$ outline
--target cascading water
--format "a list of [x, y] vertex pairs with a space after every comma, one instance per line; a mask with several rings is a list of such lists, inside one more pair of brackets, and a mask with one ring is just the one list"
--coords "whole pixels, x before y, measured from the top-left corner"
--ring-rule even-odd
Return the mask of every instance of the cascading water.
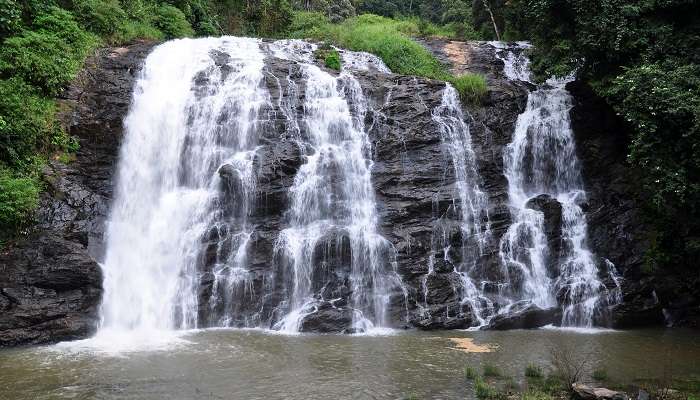
[[[364, 124], [368, 104], [352, 70], [389, 72], [382, 62], [368, 54], [343, 51], [343, 71], [336, 76], [312, 64], [313, 45], [299, 40], [267, 43], [254, 39], [226, 37], [218, 39], [178, 40], [159, 45], [148, 57], [135, 89], [133, 103], [125, 122], [126, 136], [122, 146], [115, 199], [108, 223], [102, 330], [141, 331], [234, 326], [274, 328], [292, 332], [299, 331], [305, 317], [328, 305], [343, 309], [352, 316], [349, 328], [356, 332], [389, 325], [387, 310], [391, 297], [406, 291], [396, 270], [394, 247], [377, 232], [376, 208], [371, 178], [371, 148]], [[303, 159], [289, 191], [290, 205], [274, 248], [276, 270], [263, 273], [251, 268], [250, 247], [255, 245], [256, 225], [251, 216], [256, 212], [256, 161], [264, 145], [260, 143], [275, 113], [283, 115], [289, 135], [296, 141]], [[267, 57], [286, 59], [291, 70], [277, 103], [273, 104], [266, 79]], [[339, 265], [329, 266], [328, 254], [336, 253]], [[303, 97], [303, 112], [296, 111]], [[281, 296], [272, 293], [281, 285]], [[301, 73], [292, 78], [292, 69]]]
[[[216, 288], [228, 287], [221, 291], [225, 308], [231, 308], [232, 294], [245, 271], [245, 247], [251, 229], [246, 222], [254, 185], [252, 163], [255, 154], [258, 110], [270, 100], [261, 86], [264, 55], [259, 48], [259, 40], [226, 37], [221, 39], [175, 40], [159, 46], [148, 56], [135, 88], [132, 106], [125, 121], [126, 135], [121, 150], [115, 198], [108, 222], [106, 255], [103, 268], [105, 274], [102, 329], [139, 330], [189, 328], [198, 327], [198, 267], [201, 245], [206, 236], [216, 236], [219, 245], [214, 270]], [[226, 190], [227, 183], [237, 185], [233, 190]]]
[[[298, 52], [289, 50], [301, 46], [297, 41], [282, 41], [273, 45], [273, 53], [278, 57], [298, 60], [305, 80], [305, 100], [302, 121], [303, 130], [308, 136], [299, 141], [306, 162], [300, 168], [290, 189], [291, 206], [288, 214], [289, 226], [281, 232], [276, 247], [288, 298], [283, 305], [286, 316], [276, 323], [276, 328], [293, 332], [299, 331], [305, 317], [317, 311], [323, 303], [335, 306], [343, 292], [349, 292], [349, 306], [352, 311], [352, 331], [365, 331], [377, 326], [387, 326], [387, 307], [392, 295], [403, 287], [400, 277], [396, 273], [394, 247], [376, 231], [377, 221], [373, 188], [371, 184], [371, 149], [363, 122], [367, 104], [359, 84], [348, 67], [337, 77], [308, 62], [308, 58], [298, 56]], [[347, 259], [347, 280], [342, 287], [331, 288], [328, 279], [314, 279], [323, 267], [317, 258], [320, 248], [332, 245], [336, 247], [336, 253]], [[358, 53], [344, 52], [343, 58], [350, 68], [389, 70], [373, 57]]]
[[[512, 142], [506, 148], [504, 154], [505, 174], [508, 180], [508, 191], [513, 223], [502, 238], [500, 249], [503, 269], [508, 282], [503, 294], [513, 302], [527, 300], [544, 309], [560, 304], [563, 309], [562, 324], [566, 326], [593, 326], [597, 313], [603, 313], [615, 298], [600, 279], [595, 257], [586, 246], [586, 218], [581, 206], [585, 201], [585, 193], [569, 119], [569, 111], [572, 106], [571, 97], [564, 87], [568, 81], [551, 79], [529, 94], [526, 109], [518, 118]], [[498, 57], [505, 62], [504, 72], [509, 79], [529, 81], [528, 60], [523, 51], [530, 45], [520, 43], [512, 49], [503, 43], [495, 42]], [[538, 202], [548, 202], [561, 209], [561, 237], [559, 246], [551, 246], [545, 230], [545, 212], [534, 204]], [[602, 267], [615, 271], [606, 262]], [[507, 305], [502, 312], [510, 310]]]
[[[457, 91], [451, 85], [446, 84], [440, 106], [434, 109], [432, 113], [433, 121], [438, 125], [442, 142], [450, 157], [455, 179], [453, 203], [448, 213], [456, 214], [461, 232], [461, 253], [458, 260], [453, 260], [451, 254], [451, 243], [447, 233], [449, 228], [445, 226], [446, 221], [442, 218], [434, 231], [433, 246], [434, 250], [441, 251], [443, 260], [455, 266], [454, 272], [460, 275], [460, 286], [454, 289], [459, 291], [462, 305], [468, 305], [475, 320], [480, 326], [486, 323], [485, 318], [492, 313], [493, 303], [482, 294], [483, 290], [473, 282], [473, 271], [491, 236], [488, 212], [488, 196], [479, 188], [480, 178], [477, 169], [468, 125], [465, 121]], [[428, 273], [424, 278], [423, 287], [424, 297], [427, 297], [427, 280], [434, 271], [435, 255], [431, 255]]]

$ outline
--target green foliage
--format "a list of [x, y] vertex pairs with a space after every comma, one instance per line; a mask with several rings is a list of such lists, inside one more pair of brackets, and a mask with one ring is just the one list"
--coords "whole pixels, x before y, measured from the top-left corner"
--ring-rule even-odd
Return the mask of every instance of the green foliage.
[[482, 75], [469, 73], [461, 75], [449, 77], [447, 80], [453, 85], [460, 95], [461, 99], [464, 101], [472, 103], [479, 103], [482, 98], [484, 97], [488, 90], [486, 80]]
[[500, 370], [497, 366], [490, 364], [484, 364], [483, 367], [483, 376], [486, 377], [499, 377], [502, 375]]
[[3, 164], [16, 167], [24, 167], [31, 163], [37, 148], [47, 147], [51, 137], [55, 134], [56, 130], [53, 123], [54, 113], [54, 105], [53, 101], [40, 96], [35, 89], [18, 78], [12, 78], [8, 80], [0, 80], [0, 133], [0, 165]]
[[153, 24], [164, 34], [167, 39], [183, 37], [193, 36], [194, 32], [190, 24], [187, 20], [183, 12], [174, 6], [164, 4], [156, 9], [156, 17]]
[[529, 390], [521, 394], [521, 400], [553, 400], [554, 398], [551, 394], [537, 390]]
[[341, 61], [340, 54], [335, 50], [331, 50], [325, 55], [324, 59], [324, 63], [327, 68], [333, 69], [337, 71], [340, 71], [341, 67]]
[[73, 8], [76, 18], [87, 30], [103, 36], [111, 36], [117, 33], [124, 20], [128, 17], [117, 0], [73, 0]]
[[477, 376], [473, 381], [475, 394], [478, 399], [487, 400], [491, 400], [498, 399], [502, 397], [498, 390], [491, 385], [482, 378]]
[[587, 81], [629, 125], [629, 162], [640, 171], [640, 197], [646, 200], [646, 215], [652, 230], [648, 233], [652, 246], [645, 256], [647, 263], [645, 271], [652, 272], [672, 268], [693, 267], [700, 253], [700, 164], [697, 155], [700, 150], [700, 51], [700, 5], [697, 0], [640, 1], [628, 0], [596, 0], [592, 1], [570, 0], [511, 0], [506, 8], [509, 26], [530, 38], [534, 42], [533, 67], [540, 78], [553, 74], [564, 75], [575, 71], [579, 79]]
[[33, 177], [17, 176], [7, 169], [0, 167], [0, 243], [16, 233], [20, 229], [29, 221], [34, 210], [38, 206], [39, 186], [38, 178]]
[[470, 366], [465, 366], [464, 370], [464, 374], [466, 378], [471, 380], [475, 379], [478, 375], [476, 369]]
[[525, 376], [529, 378], [541, 378], [543, 377], [543, 373], [542, 368], [534, 364], [528, 364], [525, 369]]
[[293, 15], [292, 9], [287, 0], [263, 0], [258, 11], [260, 17], [257, 23], [256, 34], [264, 36], [277, 36], [287, 31], [293, 19], [292, 15]]
[[606, 370], [601, 367], [597, 367], [599, 368], [594, 369], [592, 373], [592, 378], [595, 380], [600, 382], [605, 381], [608, 379], [608, 375]]
[[0, 0], [0, 39], [11, 34], [18, 32], [22, 27], [22, 10], [20, 4], [15, 0]]
[[97, 43], [97, 39], [79, 28], [69, 12], [54, 7], [49, 14], [42, 14], [37, 17], [34, 24], [36, 31], [25, 31], [21, 34], [6, 39], [0, 49], [0, 74], [5, 77], [14, 75], [20, 77], [27, 82], [40, 88], [47, 94], [52, 95], [57, 94], [66, 83], [72, 80], [82, 65], [83, 60], [86, 55]]

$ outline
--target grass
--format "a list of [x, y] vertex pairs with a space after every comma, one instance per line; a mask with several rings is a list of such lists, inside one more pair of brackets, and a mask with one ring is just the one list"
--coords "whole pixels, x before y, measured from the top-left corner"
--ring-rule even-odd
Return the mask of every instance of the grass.
[[471, 380], [475, 379], [478, 375], [477, 371], [475, 368], [468, 366], [467, 365], [464, 369], [464, 374], [466, 378]]
[[554, 397], [550, 394], [542, 391], [536, 390], [529, 390], [521, 394], [521, 400], [552, 400]]
[[484, 364], [483, 367], [483, 376], [486, 377], [498, 377], [502, 376], [502, 374], [499, 368], [493, 365], [489, 364]]
[[474, 391], [477, 398], [482, 399], [495, 399], [499, 397], [499, 392], [482, 378], [477, 376], [474, 380]]
[[365, 51], [378, 55], [393, 72], [401, 74], [418, 76], [450, 82], [459, 93], [463, 100], [473, 102], [480, 100], [486, 91], [486, 82], [482, 76], [474, 74], [454, 76], [435, 58], [431, 52], [410, 38], [411, 33], [418, 30], [416, 23], [409, 20], [398, 20], [367, 14], [348, 19], [340, 24], [332, 24], [320, 15], [313, 13], [298, 13], [292, 25], [292, 36], [299, 38], [310, 38], [323, 41], [355, 51]]
[[534, 364], [528, 364], [525, 369], [525, 376], [529, 378], [542, 378], [543, 376], [543, 372], [542, 368]]

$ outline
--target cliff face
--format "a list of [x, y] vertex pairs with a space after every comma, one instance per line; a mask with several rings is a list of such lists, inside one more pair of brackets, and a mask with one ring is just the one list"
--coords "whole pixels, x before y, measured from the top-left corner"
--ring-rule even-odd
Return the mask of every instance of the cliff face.
[[[74, 161], [66, 165], [52, 160], [45, 170], [46, 191], [42, 197], [36, 230], [0, 253], [0, 346], [51, 342], [88, 336], [96, 328], [103, 281], [98, 263], [104, 256], [104, 225], [113, 190], [113, 177], [122, 133], [122, 121], [128, 111], [133, 85], [140, 66], [153, 45], [144, 43], [122, 48], [104, 49], [88, 62], [84, 70], [63, 96], [64, 120], [69, 132], [80, 139], [81, 146]], [[433, 252], [434, 229], [439, 219], [446, 228], [447, 241], [455, 247], [463, 246], [457, 215], [450, 211], [455, 176], [431, 111], [441, 104], [445, 83], [425, 79], [369, 72], [355, 74], [370, 105], [365, 121], [373, 151], [372, 181], [376, 195], [381, 234], [395, 247], [397, 271], [405, 284], [405, 292], [392, 294], [389, 309], [394, 326], [432, 328], [465, 328], [474, 321], [453, 287], [459, 283], [451, 265], [436, 264], [428, 276], [429, 259]], [[637, 204], [632, 196], [633, 175], [624, 165], [624, 144], [607, 133], [616, 129], [614, 118], [585, 89], [575, 85], [569, 87], [575, 99], [572, 121], [588, 196], [585, 209], [588, 220], [590, 245], [597, 254], [612, 261], [624, 277], [624, 302], [613, 314], [614, 325], [627, 326], [642, 318], [648, 323], [662, 323], [664, 306], [654, 292], [654, 286], [640, 280], [641, 255], [645, 247]], [[248, 247], [250, 289], [268, 294], [237, 304], [239, 314], [260, 311], [270, 317], [281, 295], [279, 287], [270, 287], [265, 278], [275, 272], [274, 247], [289, 205], [288, 191], [303, 160], [299, 147], [290, 135], [279, 95], [288, 92], [288, 82], [294, 82], [303, 96], [304, 83], [295, 63], [270, 57], [264, 70], [272, 104], [255, 162], [257, 195], [250, 221], [256, 228]], [[424, 43], [457, 72], [479, 72], [486, 76], [490, 89], [481, 106], [464, 106], [482, 186], [488, 197], [492, 237], [483, 249], [478, 268], [486, 272], [499, 270], [498, 244], [511, 222], [502, 152], [511, 139], [516, 119], [524, 109], [529, 88], [525, 83], [508, 81], [502, 73], [503, 66], [489, 45], [433, 41]], [[343, 232], [328, 232], [316, 256], [325, 266], [312, 279], [331, 298], [347, 298], [349, 250]], [[212, 237], [202, 243], [199, 322], [202, 326], [213, 325], [217, 311], [207, 305], [215, 284], [211, 268], [217, 257], [217, 241]], [[303, 323], [304, 331], [341, 331], [352, 317], [343, 307], [327, 306]], [[514, 319], [499, 321], [498, 328], [540, 325], [554, 318], [546, 310], [523, 311]], [[554, 244], [562, 211], [544, 197], [531, 206], [543, 211]], [[229, 184], [228, 195], [235, 196], [236, 180], [222, 168], [219, 175]]]
[[97, 326], [98, 310], [102, 292], [102, 272], [97, 262], [102, 258], [102, 234], [112, 192], [112, 179], [122, 132], [122, 120], [128, 110], [133, 83], [140, 64], [153, 45], [139, 44], [127, 48], [105, 49], [89, 61], [74, 83], [63, 94], [59, 102], [63, 112], [62, 119], [70, 134], [80, 138], [80, 147], [73, 161], [67, 165], [51, 160], [43, 171], [45, 190], [41, 197], [36, 226], [27, 236], [10, 245], [0, 252], [0, 346], [43, 343], [82, 338], [91, 334]]

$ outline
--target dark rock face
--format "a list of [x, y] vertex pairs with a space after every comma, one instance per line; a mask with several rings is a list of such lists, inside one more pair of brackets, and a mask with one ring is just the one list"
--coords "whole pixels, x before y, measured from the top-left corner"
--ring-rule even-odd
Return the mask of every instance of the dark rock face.
[[0, 253], [0, 346], [41, 343], [82, 338], [93, 332], [96, 327], [97, 311], [101, 294], [102, 274], [99, 266], [87, 253], [82, 245], [50, 233], [46, 233], [26, 240], [17, 247], [11, 247]]
[[352, 330], [353, 314], [353, 310], [348, 307], [337, 306], [331, 302], [323, 302], [313, 307], [316, 309], [304, 318], [301, 323], [300, 331], [304, 332], [323, 333], [337, 333], [341, 332], [348, 333], [360, 333]]
[[557, 200], [548, 195], [543, 194], [531, 199], [526, 203], [525, 207], [542, 212], [544, 215], [545, 234], [547, 239], [548, 249], [548, 266], [550, 271], [552, 266], [558, 262], [562, 248], [562, 206]]
[[77, 79], [61, 96], [62, 119], [68, 132], [79, 139], [80, 147], [74, 160], [67, 165], [54, 161], [50, 161], [43, 172], [46, 190], [41, 197], [36, 227], [25, 237], [0, 250], [0, 346], [44, 343], [83, 338], [93, 333], [96, 327], [102, 290], [102, 274], [98, 262], [103, 254], [103, 227], [112, 193], [112, 182], [122, 131], [122, 120], [129, 107], [132, 87], [139, 67], [152, 45], [144, 43], [124, 48], [105, 49], [89, 60]]
[[552, 324], [558, 324], [561, 320], [561, 310], [557, 307], [543, 309], [533, 304], [515, 304], [512, 311], [505, 314], [500, 314], [493, 317], [486, 328], [492, 330], [529, 329], [533, 329]]

